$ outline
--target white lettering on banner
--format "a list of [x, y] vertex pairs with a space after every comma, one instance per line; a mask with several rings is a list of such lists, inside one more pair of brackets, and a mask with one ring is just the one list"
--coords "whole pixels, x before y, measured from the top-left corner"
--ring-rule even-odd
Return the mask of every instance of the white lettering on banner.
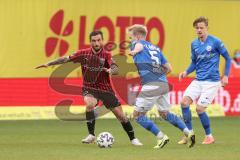
[[236, 99], [234, 101], [232, 109], [231, 107], [231, 112], [240, 112], [240, 94], [238, 94]]
[[[140, 86], [138, 85], [128, 84], [128, 104], [133, 105], [135, 102], [137, 95], [138, 97], [138, 92], [140, 88]], [[184, 91], [171, 91], [170, 93], [169, 91], [170, 98], [170, 102], [172, 105], [176, 105], [180, 104], [181, 100], [182, 100], [183, 92]]]
[[179, 91], [177, 92], [178, 94], [178, 103], [179, 105], [183, 97], [183, 91]]
[[135, 103], [136, 97], [138, 96], [138, 92], [140, 88], [140, 86], [138, 85], [128, 84], [128, 88], [127, 86], [128, 90], [128, 102], [126, 102], [130, 105], [134, 105]]
[[218, 91], [216, 96], [213, 102], [213, 103], [218, 104], [224, 107], [224, 112], [226, 112], [230, 111], [231, 97], [228, 91], [223, 89], [224, 88], [220, 88], [219, 91]]
[[[217, 93], [217, 94], [213, 102], [214, 104], [218, 104], [224, 107], [224, 112], [240, 112], [240, 95], [239, 93], [237, 97], [234, 101], [232, 109], [231, 106], [231, 96], [228, 91], [221, 88]], [[139, 85], [128, 84], [128, 104], [132, 105], [134, 104], [139, 91], [140, 87]], [[173, 105], [179, 105], [182, 99], [184, 91], [178, 91], [172, 90], [174, 91], [169, 92], [170, 98], [170, 103]]]
[[171, 91], [170, 93], [169, 91], [170, 101], [172, 105], [173, 105], [177, 104], [176, 99], [176, 92]]
[[180, 104], [181, 100], [182, 100], [183, 92], [184, 91], [172, 91], [170, 92], [169, 93], [170, 98], [170, 102], [172, 105], [176, 105]]

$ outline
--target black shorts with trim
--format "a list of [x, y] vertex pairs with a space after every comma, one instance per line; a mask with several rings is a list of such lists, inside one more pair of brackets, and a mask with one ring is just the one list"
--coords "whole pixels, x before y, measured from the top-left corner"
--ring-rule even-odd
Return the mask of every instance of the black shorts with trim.
[[91, 95], [98, 100], [101, 100], [107, 109], [111, 109], [110, 110], [121, 105], [121, 104], [113, 91], [101, 91], [87, 88], [83, 88], [83, 96], [85, 96], [89, 94]]

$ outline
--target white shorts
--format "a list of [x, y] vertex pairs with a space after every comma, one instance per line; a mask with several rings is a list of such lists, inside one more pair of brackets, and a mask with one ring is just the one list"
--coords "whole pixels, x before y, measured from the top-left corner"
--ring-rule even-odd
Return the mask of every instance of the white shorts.
[[[170, 97], [168, 91], [165, 87], [163, 90], [162, 84], [160, 85], [152, 85], [146, 84], [148, 85], [143, 85], [141, 91], [139, 95], [136, 99], [135, 107], [134, 110], [136, 110], [138, 112], [146, 112], [152, 109], [152, 108], [155, 104], [158, 110], [159, 111], [169, 111], [171, 106], [170, 103]], [[161, 91], [166, 90], [163, 92]], [[162, 93], [164, 94], [161, 94]]]
[[189, 85], [185, 91], [183, 96], [186, 97], [186, 96], [190, 97], [193, 101], [197, 100], [197, 98], [199, 98], [197, 102], [197, 104], [203, 106], [203, 107], [207, 107], [210, 103], [211, 104], [214, 99], [216, 95], [218, 90], [219, 90], [221, 86], [221, 82], [220, 81], [216, 82], [202, 81], [193, 80], [190, 85]]

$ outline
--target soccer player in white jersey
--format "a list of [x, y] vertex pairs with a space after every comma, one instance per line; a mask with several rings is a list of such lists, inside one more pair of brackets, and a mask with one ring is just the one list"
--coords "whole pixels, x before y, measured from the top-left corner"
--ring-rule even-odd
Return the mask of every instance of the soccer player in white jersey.
[[[211, 144], [215, 141], [211, 131], [210, 122], [209, 118], [205, 111], [208, 105], [211, 104], [218, 91], [220, 87], [228, 84], [228, 75], [229, 75], [231, 59], [230, 58], [227, 50], [221, 40], [213, 36], [208, 34], [208, 19], [204, 17], [199, 17], [193, 21], [193, 26], [195, 29], [198, 37], [191, 43], [191, 59], [192, 61], [189, 67], [183, 72], [179, 74], [179, 81], [195, 70], [196, 72], [196, 77], [186, 89], [182, 99], [181, 104], [183, 118], [189, 130], [193, 132], [192, 123], [191, 121], [192, 117], [189, 107], [193, 102], [193, 101], [197, 100], [196, 111], [200, 119], [206, 135], [204, 140], [203, 140], [202, 144]], [[219, 71], [219, 67], [220, 55], [224, 57], [225, 61], [225, 71], [221, 80], [220, 78]], [[177, 143], [181, 144], [185, 144], [188, 142], [185, 136]]]
[[152, 121], [145, 115], [147, 111], [151, 110], [151, 109], [155, 104], [161, 117], [168, 122], [181, 130], [185, 134], [188, 139], [188, 147], [192, 147], [195, 143], [195, 135], [191, 133], [183, 121], [177, 116], [169, 111], [170, 107], [170, 100], [168, 92], [169, 91], [169, 87], [166, 76], [171, 70], [171, 66], [163, 55], [159, 47], [156, 46], [145, 40], [147, 33], [147, 29], [144, 25], [137, 25], [130, 26], [128, 30], [129, 36], [131, 40], [131, 50], [130, 54], [133, 58], [135, 64], [138, 70], [139, 75], [141, 80], [142, 88], [136, 100], [134, 111], [133, 115], [134, 115], [136, 122], [156, 136], [158, 142], [154, 149], [163, 148], [167, 144], [169, 140], [168, 136], [161, 131], [156, 124]]

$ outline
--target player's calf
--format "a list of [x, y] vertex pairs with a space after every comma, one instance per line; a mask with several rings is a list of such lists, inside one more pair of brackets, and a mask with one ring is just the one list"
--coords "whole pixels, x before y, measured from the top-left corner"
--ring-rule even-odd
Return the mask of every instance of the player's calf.
[[166, 111], [162, 112], [164, 111], [159, 111], [159, 113], [163, 119], [167, 121], [173, 125], [174, 126], [178, 128], [186, 134], [188, 134], [189, 131], [186, 126], [184, 122], [176, 115], [170, 112]]
[[84, 96], [84, 101], [86, 105], [86, 111], [90, 111], [94, 110], [94, 108], [97, 104], [97, 99], [93, 97], [94, 96], [87, 94], [89, 95]]

